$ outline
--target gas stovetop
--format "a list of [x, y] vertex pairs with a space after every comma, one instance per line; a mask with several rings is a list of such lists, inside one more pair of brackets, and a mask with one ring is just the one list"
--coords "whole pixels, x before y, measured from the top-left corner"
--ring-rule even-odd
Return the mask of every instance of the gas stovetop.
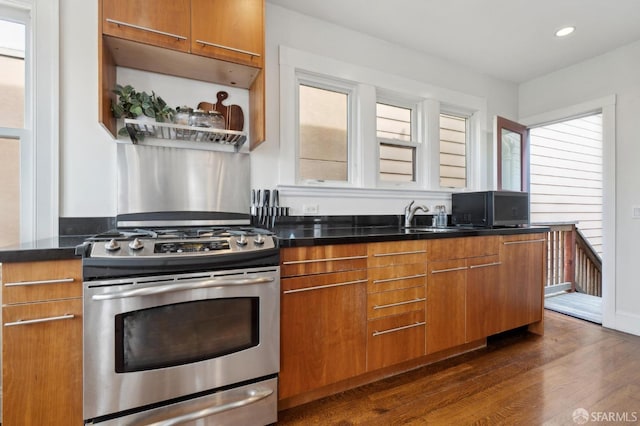
[[160, 258], [190, 256], [206, 256], [256, 252], [263, 250], [276, 248], [276, 244], [271, 232], [263, 228], [240, 227], [213, 227], [197, 228], [119, 229], [96, 235], [86, 241], [92, 244], [87, 256], [91, 258], [144, 258], [155, 257]]

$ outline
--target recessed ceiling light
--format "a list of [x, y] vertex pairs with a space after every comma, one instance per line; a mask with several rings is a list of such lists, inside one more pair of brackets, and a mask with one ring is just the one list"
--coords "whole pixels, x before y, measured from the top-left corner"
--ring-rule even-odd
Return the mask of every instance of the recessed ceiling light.
[[563, 37], [567, 36], [575, 31], [575, 27], [573, 26], [567, 26], [559, 29], [555, 32], [555, 36], [559, 37]]

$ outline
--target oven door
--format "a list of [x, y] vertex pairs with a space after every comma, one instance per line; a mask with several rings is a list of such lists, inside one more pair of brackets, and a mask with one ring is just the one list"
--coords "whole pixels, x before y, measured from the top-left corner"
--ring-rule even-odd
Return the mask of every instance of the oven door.
[[85, 282], [84, 297], [84, 420], [113, 415], [128, 410], [145, 410], [156, 404], [224, 389], [278, 373], [279, 366], [279, 267], [247, 269]]

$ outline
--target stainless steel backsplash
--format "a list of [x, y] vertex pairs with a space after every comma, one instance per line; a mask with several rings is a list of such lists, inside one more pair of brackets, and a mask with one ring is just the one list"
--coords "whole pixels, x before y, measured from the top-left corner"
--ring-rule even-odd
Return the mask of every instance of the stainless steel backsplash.
[[118, 214], [169, 211], [205, 211], [239, 213], [248, 214], [250, 201], [250, 161], [248, 153], [233, 153], [151, 146], [119, 144], [117, 154], [118, 178]]

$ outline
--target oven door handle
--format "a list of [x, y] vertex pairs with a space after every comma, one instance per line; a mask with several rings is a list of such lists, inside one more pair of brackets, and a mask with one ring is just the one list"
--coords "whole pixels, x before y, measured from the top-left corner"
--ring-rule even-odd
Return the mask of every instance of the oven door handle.
[[202, 281], [190, 282], [184, 282], [161, 285], [139, 287], [134, 289], [93, 295], [92, 300], [100, 301], [124, 298], [139, 297], [157, 295], [181, 291], [202, 289], [211, 287], [238, 286], [260, 284], [272, 282], [276, 279], [272, 277], [258, 277], [256, 278], [228, 279], [214, 279]]
[[242, 407], [259, 401], [270, 396], [274, 390], [267, 388], [258, 388], [256, 389], [249, 389], [241, 394], [241, 399], [235, 399], [220, 405], [211, 406], [203, 409], [172, 417], [151, 423], [145, 423], [139, 425], [141, 426], [172, 426], [177, 425], [207, 417], [229, 410]]

